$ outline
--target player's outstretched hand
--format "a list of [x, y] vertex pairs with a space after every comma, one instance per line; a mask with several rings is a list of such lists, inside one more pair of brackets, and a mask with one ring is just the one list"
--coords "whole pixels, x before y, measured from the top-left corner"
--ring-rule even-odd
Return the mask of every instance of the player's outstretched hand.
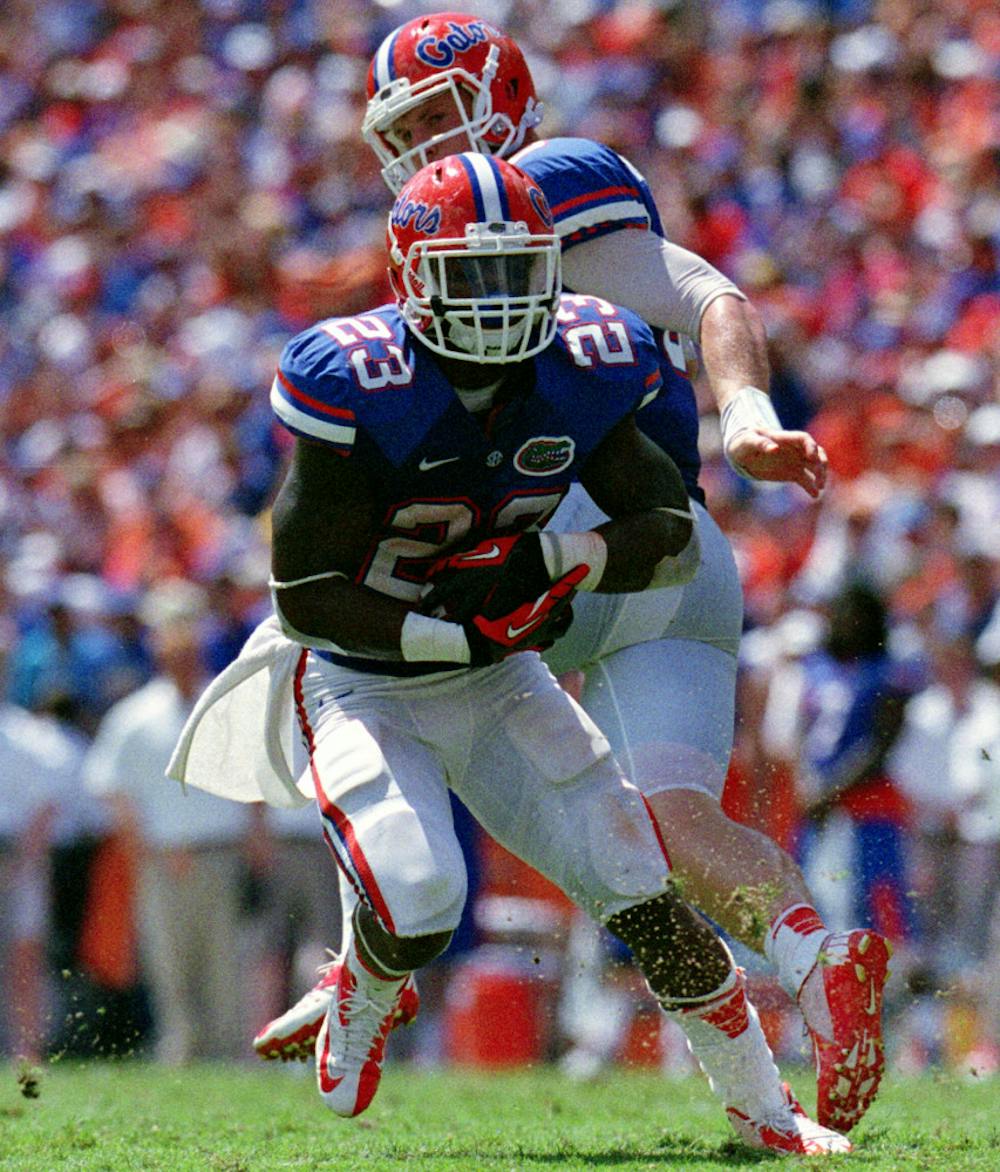
[[745, 430], [734, 438], [728, 453], [731, 461], [748, 476], [763, 481], [797, 483], [814, 499], [820, 496], [826, 484], [828, 463], [825, 451], [808, 432], [757, 428]]

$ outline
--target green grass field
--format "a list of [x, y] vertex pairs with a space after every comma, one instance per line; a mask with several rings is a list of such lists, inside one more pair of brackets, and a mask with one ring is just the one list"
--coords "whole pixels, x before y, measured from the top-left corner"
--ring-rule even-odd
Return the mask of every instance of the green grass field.
[[[359, 1120], [339, 1121], [321, 1106], [305, 1068], [250, 1069], [208, 1065], [174, 1072], [139, 1063], [55, 1063], [38, 1071], [37, 1098], [24, 1097], [15, 1066], [0, 1067], [0, 1169], [11, 1172], [158, 1170], [165, 1172], [268, 1172], [272, 1169], [334, 1169], [346, 1172], [475, 1172], [479, 1170], [570, 1172], [577, 1169], [650, 1170], [714, 1170], [752, 1166], [772, 1161], [737, 1145], [705, 1084], [694, 1078], [672, 1083], [650, 1073], [616, 1073], [595, 1084], [575, 1085], [548, 1069], [510, 1074], [422, 1073], [400, 1066], [389, 1068], [374, 1106]], [[914, 1170], [1000, 1169], [1000, 1079], [968, 1085], [947, 1078], [889, 1079], [878, 1102], [855, 1133], [856, 1153], [833, 1160], [860, 1168]], [[806, 1103], [811, 1103], [808, 1075], [797, 1072], [792, 1081]]]

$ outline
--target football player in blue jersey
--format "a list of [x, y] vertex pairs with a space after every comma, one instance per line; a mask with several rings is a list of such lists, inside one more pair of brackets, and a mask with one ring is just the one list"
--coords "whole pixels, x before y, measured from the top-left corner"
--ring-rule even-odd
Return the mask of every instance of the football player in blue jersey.
[[[538, 139], [542, 108], [519, 46], [485, 20], [449, 11], [417, 17], [386, 36], [373, 59], [367, 83], [369, 103], [361, 131], [383, 164], [383, 175], [394, 192], [423, 164], [450, 152], [471, 150], [515, 160], [543, 189], [553, 210], [566, 285], [630, 307], [655, 328], [664, 383], [658, 398], [642, 413], [640, 428], [674, 458], [699, 520], [701, 563], [695, 579], [685, 587], [630, 595], [586, 594], [579, 599], [573, 628], [545, 657], [555, 672], [584, 668], [583, 705], [607, 734], [633, 782], [643, 791], [659, 823], [674, 868], [690, 898], [744, 944], [766, 953], [805, 1017], [817, 1068], [819, 1120], [844, 1131], [860, 1120], [875, 1096], [884, 1064], [881, 1025], [882, 992], [888, 969], [888, 944], [871, 930], [831, 933], [817, 912], [798, 867], [770, 839], [725, 817], [720, 802], [733, 736], [737, 655], [742, 622], [741, 590], [730, 546], [706, 511], [699, 481], [698, 414], [687, 370], [686, 339], [695, 340], [720, 411], [725, 455], [736, 471], [752, 479], [793, 482], [815, 498], [826, 483], [826, 454], [806, 432], [783, 430], [768, 397], [769, 370], [761, 318], [734, 285], [702, 259], [665, 239], [653, 196], [641, 174], [614, 150], [585, 138]], [[324, 1003], [319, 986], [257, 1036], [260, 1053], [292, 1055], [284, 1039], [314, 1036]], [[576, 485], [547, 528], [585, 529], [603, 518], [593, 501]]]
[[[695, 340], [720, 413], [725, 454], [735, 471], [751, 479], [794, 482], [815, 498], [826, 483], [826, 455], [809, 434], [783, 430], [767, 394], [769, 369], [761, 317], [733, 284], [700, 258], [666, 240], [652, 193], [641, 174], [614, 150], [586, 138], [538, 138], [542, 109], [518, 44], [483, 19], [447, 12], [417, 17], [386, 36], [371, 62], [363, 135], [379, 156], [387, 184], [395, 191], [415, 168], [452, 150], [473, 150], [510, 159], [537, 181], [549, 200], [561, 242], [565, 285], [631, 308], [656, 329], [665, 388], [641, 418], [640, 428], [675, 459], [700, 522], [701, 564], [694, 581], [682, 588], [629, 596], [587, 595], [581, 601], [573, 629], [546, 657], [555, 672], [584, 668], [583, 705], [608, 736], [632, 780], [647, 797], [687, 896], [742, 942], [766, 954], [805, 1016], [817, 1068], [819, 1122], [847, 1132], [874, 1100], [884, 1065], [881, 1012], [889, 946], [875, 931], [829, 932], [796, 865], [770, 839], [725, 817], [720, 804], [733, 734], [736, 663], [742, 616], [741, 592], [731, 550], [706, 511], [699, 481], [698, 416], [681, 336]], [[549, 527], [587, 528], [603, 518], [595, 503], [577, 486]]]
[[[465, 872], [448, 805], [449, 786], [495, 839], [549, 878], [629, 946], [663, 1008], [681, 1022], [737, 1133], [754, 1146], [807, 1155], [850, 1150], [849, 1140], [808, 1120], [779, 1077], [731, 957], [712, 929], [670, 890], [668, 861], [646, 799], [627, 781], [596, 725], [558, 684], [537, 653], [565, 628], [573, 596], [668, 587], [691, 580], [698, 561], [697, 528], [678, 468], [635, 424], [657, 395], [662, 379], [654, 334], [638, 316], [600, 299], [560, 295], [560, 247], [544, 195], [533, 181], [507, 162], [471, 152], [430, 163], [402, 188], [388, 221], [389, 270], [396, 301], [358, 316], [321, 322], [287, 343], [271, 390], [274, 412], [296, 438], [291, 466], [273, 510], [273, 596], [285, 633], [303, 647], [293, 691], [326, 840], [358, 896], [350, 940], [329, 984], [315, 1051], [319, 1089], [327, 1106], [346, 1117], [364, 1111], [377, 1090], [388, 1032], [402, 1013], [411, 973], [445, 949], [465, 901]], [[539, 532], [578, 478], [604, 512], [601, 524], [581, 531]]]

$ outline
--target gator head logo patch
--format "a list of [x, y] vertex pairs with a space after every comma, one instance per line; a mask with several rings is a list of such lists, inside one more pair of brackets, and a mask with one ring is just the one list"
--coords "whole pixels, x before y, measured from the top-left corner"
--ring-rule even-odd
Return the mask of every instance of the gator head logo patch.
[[547, 228], [552, 229], [554, 224], [552, 213], [543, 193], [538, 187], [532, 184], [528, 188], [528, 195], [532, 204], [540, 218]]
[[529, 476], [546, 476], [558, 473], [566, 469], [573, 461], [575, 453], [575, 442], [570, 436], [552, 437], [541, 436], [532, 438], [524, 443], [514, 456], [514, 466], [520, 472]]

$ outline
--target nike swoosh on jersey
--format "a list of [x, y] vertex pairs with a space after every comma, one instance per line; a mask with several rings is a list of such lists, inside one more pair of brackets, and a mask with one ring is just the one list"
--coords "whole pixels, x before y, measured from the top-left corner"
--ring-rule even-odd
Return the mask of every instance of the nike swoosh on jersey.
[[428, 471], [443, 465], [458, 461], [462, 457], [452, 457], [435, 460], [429, 460], [424, 456], [420, 461], [418, 467], [420, 471]]

